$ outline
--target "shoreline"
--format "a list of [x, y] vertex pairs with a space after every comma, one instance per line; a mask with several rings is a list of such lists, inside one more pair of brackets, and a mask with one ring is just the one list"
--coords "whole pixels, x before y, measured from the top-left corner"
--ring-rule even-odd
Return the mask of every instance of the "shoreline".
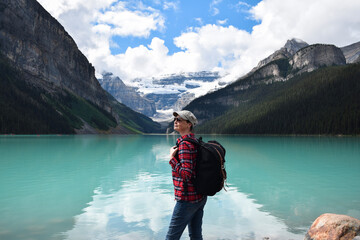
[[[196, 131], [193, 133], [198, 136], [229, 136], [252, 137], [332, 137], [337, 138], [360, 137], [360, 135], [356, 134], [354, 135], [338, 134], [334, 135], [328, 134], [228, 134], [206, 133], [196, 133]], [[51, 133], [47, 134], [15, 134], [9, 133], [11, 134], [0, 134], [0, 136], [132, 136], [136, 135], [151, 136], [176, 136], [180, 134], [175, 134], [169, 133], [171, 134], [163, 133], [141, 133], [137, 134], [135, 133], [129, 134], [109, 133], [111, 134], [105, 133], [93, 133], [71, 134], [55, 134]]]

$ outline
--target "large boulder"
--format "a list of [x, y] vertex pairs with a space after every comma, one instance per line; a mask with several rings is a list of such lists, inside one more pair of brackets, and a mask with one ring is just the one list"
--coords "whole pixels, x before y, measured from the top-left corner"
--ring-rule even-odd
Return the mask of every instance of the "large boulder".
[[331, 214], [327, 213], [320, 216], [316, 219], [308, 231], [304, 239], [305, 240], [353, 240], [356, 236], [360, 236], [360, 220], [354, 218], [349, 216], [343, 215]]

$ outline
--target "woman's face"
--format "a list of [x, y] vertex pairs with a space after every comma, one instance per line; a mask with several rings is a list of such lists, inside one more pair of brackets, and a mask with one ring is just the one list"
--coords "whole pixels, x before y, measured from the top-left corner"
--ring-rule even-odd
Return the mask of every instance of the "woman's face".
[[174, 130], [180, 133], [188, 131], [190, 131], [190, 129], [191, 123], [187, 122], [186, 120], [182, 119], [178, 116], [174, 118]]

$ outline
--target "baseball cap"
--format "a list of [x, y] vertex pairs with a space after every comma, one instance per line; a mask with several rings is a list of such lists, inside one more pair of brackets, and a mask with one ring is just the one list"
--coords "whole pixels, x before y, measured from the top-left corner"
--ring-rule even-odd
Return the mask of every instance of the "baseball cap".
[[187, 110], [183, 110], [179, 111], [173, 112], [173, 116], [180, 116], [181, 119], [187, 120], [194, 126], [198, 123], [197, 119], [193, 113]]

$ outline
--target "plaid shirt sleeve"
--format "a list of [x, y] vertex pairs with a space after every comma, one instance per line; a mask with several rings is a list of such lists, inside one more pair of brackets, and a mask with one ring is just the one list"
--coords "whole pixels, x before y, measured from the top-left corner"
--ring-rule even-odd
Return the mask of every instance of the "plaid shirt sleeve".
[[170, 160], [170, 164], [175, 172], [177, 172], [180, 177], [184, 180], [189, 181], [191, 178], [193, 174], [194, 164], [194, 162], [196, 158], [196, 151], [193, 146], [186, 142], [181, 142], [179, 145], [178, 151], [179, 161], [174, 157]]
[[180, 141], [186, 137], [190, 137], [194, 138], [193, 134], [190, 135], [179, 138], [177, 142], [180, 143], [178, 149], [178, 154], [170, 160], [170, 164], [172, 168], [172, 174], [175, 193], [175, 200], [181, 200], [188, 201], [193, 203], [201, 201], [203, 199], [203, 195], [197, 194], [191, 178], [195, 176], [195, 168], [197, 152], [196, 147], [192, 143], [185, 141]]

